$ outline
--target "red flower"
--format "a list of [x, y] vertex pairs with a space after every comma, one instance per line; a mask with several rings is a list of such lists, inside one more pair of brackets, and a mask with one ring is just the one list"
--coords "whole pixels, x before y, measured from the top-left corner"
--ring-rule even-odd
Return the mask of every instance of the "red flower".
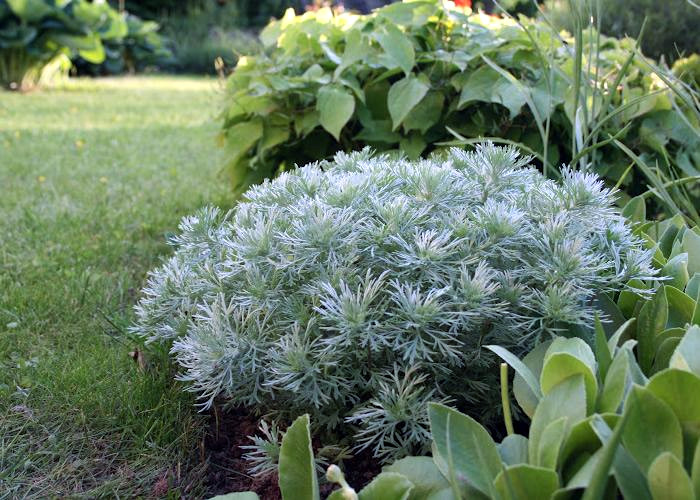
[[455, 5], [459, 7], [467, 7], [471, 8], [472, 6], [472, 1], [470, 0], [454, 0]]

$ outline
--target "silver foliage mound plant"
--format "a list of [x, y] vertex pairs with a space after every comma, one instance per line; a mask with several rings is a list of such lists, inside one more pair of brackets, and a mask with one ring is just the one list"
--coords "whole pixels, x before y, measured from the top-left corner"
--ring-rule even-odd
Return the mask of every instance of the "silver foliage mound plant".
[[280, 420], [311, 412], [312, 420], [329, 429], [345, 424], [340, 434], [351, 435], [359, 448], [371, 448], [376, 457], [391, 458], [417, 451], [429, 441], [426, 402], [445, 400], [487, 421], [498, 412], [495, 361], [481, 346], [496, 343], [520, 353], [568, 325], [592, 322], [595, 314], [594, 298], [597, 293], [620, 290], [629, 279], [651, 276], [650, 257], [613, 204], [615, 195], [594, 174], [564, 169], [559, 183], [545, 178], [513, 149], [484, 145], [470, 153], [459, 150], [418, 162], [375, 156], [368, 149], [294, 170], [248, 190], [243, 201], [227, 215], [211, 207], [181, 221], [181, 234], [173, 239], [175, 253], [162, 267], [151, 273], [137, 310], [138, 318], [134, 331], [152, 341], [172, 342], [171, 350], [182, 369], [180, 376], [208, 407], [218, 395], [235, 405], [249, 406]]

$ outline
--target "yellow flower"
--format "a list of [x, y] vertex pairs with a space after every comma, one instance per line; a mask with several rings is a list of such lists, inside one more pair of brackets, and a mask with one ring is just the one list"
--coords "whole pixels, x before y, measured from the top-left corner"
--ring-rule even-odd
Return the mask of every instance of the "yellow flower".
[[41, 175], [37, 177], [38, 182], [41, 183], [45, 182], [46, 181], [46, 177], [42, 175]]
[[107, 183], [108, 181], [107, 177], [102, 176], [102, 177], [99, 178], [99, 181], [102, 183]]
[[79, 139], [78, 138], [75, 142], [75, 144], [76, 148], [81, 149], [84, 145], [85, 144], [83, 140]]

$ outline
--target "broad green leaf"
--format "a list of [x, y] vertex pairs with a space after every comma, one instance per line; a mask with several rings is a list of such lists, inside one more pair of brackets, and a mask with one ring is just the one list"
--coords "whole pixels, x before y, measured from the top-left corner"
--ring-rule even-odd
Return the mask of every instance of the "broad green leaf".
[[598, 408], [600, 412], [617, 412], [622, 404], [625, 396], [632, 382], [629, 372], [629, 358], [625, 352], [618, 352], [610, 366], [603, 385], [598, 404]]
[[[560, 458], [560, 470], [565, 471], [568, 476], [583, 465], [583, 461], [587, 461], [586, 457], [589, 457], [601, 448], [601, 442], [594, 431], [591, 424], [594, 414], [572, 425], [568, 436], [561, 451]], [[610, 427], [614, 427], [620, 418], [619, 414], [606, 413], [601, 415]]]
[[433, 91], [429, 91], [421, 101], [411, 110], [403, 121], [403, 126], [406, 131], [415, 130], [419, 131], [424, 134], [434, 125], [439, 121], [442, 114], [445, 98], [441, 92]]
[[535, 465], [555, 470], [557, 469], [558, 462], [561, 449], [568, 431], [568, 417], [561, 417], [546, 426], [539, 439], [538, 447], [534, 464]]
[[[673, 337], [668, 337], [663, 340], [657, 349], [657, 353], [652, 370], [654, 374], [669, 367], [671, 358], [682, 338], [682, 336], [671, 336]], [[673, 331], [679, 330], [681, 329], [673, 329]]]
[[382, 29], [377, 32], [375, 36], [385, 53], [390, 64], [386, 67], [399, 67], [404, 73], [407, 78], [412, 70], [415, 63], [415, 53], [413, 45], [409, 37], [393, 24], [385, 24]]
[[399, 146], [402, 152], [404, 152], [409, 159], [414, 160], [418, 159], [427, 146], [427, 144], [421, 134], [417, 133], [412, 133], [407, 137], [400, 139]]
[[595, 357], [598, 364], [598, 372], [601, 380], [605, 380], [606, 375], [612, 361], [612, 353], [607, 341], [608, 341], [598, 314], [596, 314], [595, 321]]
[[665, 329], [668, 317], [668, 304], [664, 287], [662, 287], [654, 294], [653, 298], [645, 303], [641, 308], [637, 322], [637, 335], [639, 354], [639, 362], [640, 366], [645, 373], [651, 369], [655, 353], [654, 348], [656, 335]]
[[658, 456], [650, 466], [648, 472], [648, 476], [649, 486], [654, 500], [694, 500], [695, 496], [692, 483], [680, 460], [671, 453], [667, 452]]
[[263, 135], [259, 147], [259, 151], [261, 154], [270, 149], [286, 141], [290, 135], [290, 125], [286, 118], [274, 116], [265, 121], [263, 128]]
[[657, 357], [658, 355], [658, 350], [663, 343], [667, 340], [677, 338], [680, 342], [680, 340], [685, 334], [686, 330], [685, 325], [683, 327], [679, 327], [669, 328], [661, 332], [656, 336], [655, 341], [655, 348], [657, 351]]
[[700, 272], [700, 235], [688, 229], [683, 235], [682, 246], [683, 251], [688, 253], [688, 271], [690, 275], [693, 275]]
[[[494, 347], [498, 348], [498, 346], [486, 346], [505, 360], [516, 372], [513, 383], [513, 393], [516, 400], [525, 413], [531, 418], [534, 414], [536, 407], [542, 396], [539, 381], [545, 354], [552, 341], [547, 341], [538, 345], [527, 354], [520, 363], [517, 357], [511, 354], [511, 359], [505, 359]], [[528, 377], [527, 382], [523, 375], [521, 375], [521, 371]], [[517, 368], [514, 363], [519, 362]], [[531, 375], [527, 375], [528, 371]]]
[[414, 107], [420, 102], [429, 90], [428, 84], [421, 79], [412, 75], [409, 75], [394, 83], [389, 90], [387, 98], [389, 112], [393, 123], [393, 130], [396, 130]]
[[353, 115], [355, 108], [355, 100], [351, 93], [344, 89], [334, 86], [329, 86], [319, 89], [316, 107], [319, 113], [319, 121], [322, 127], [332, 135], [338, 141], [341, 131]]
[[517, 464], [519, 465], [508, 466], [498, 474], [494, 482], [495, 487], [502, 499], [516, 500], [549, 499], [554, 492], [559, 486], [559, 478], [555, 470], [526, 464]]
[[334, 73], [335, 79], [339, 78], [343, 71], [356, 62], [360, 61], [366, 57], [370, 48], [368, 42], [359, 30], [348, 30], [345, 40], [345, 49], [343, 53], [341, 63], [336, 69]]
[[489, 495], [493, 492], [493, 482], [503, 466], [496, 446], [489, 434], [480, 424], [471, 418], [443, 405], [430, 403], [428, 411], [435, 449], [443, 460], [448, 464], [449, 470], [448, 480], [455, 486], [460, 487], [461, 481], [466, 481], [483, 493]]
[[683, 460], [683, 438], [681, 426], [671, 408], [645, 388], [635, 386], [629, 393], [625, 406], [625, 411], [628, 415], [622, 438], [625, 447], [643, 470], [647, 470], [658, 455], [664, 452], [670, 452], [680, 459]]
[[615, 301], [610, 298], [609, 294], [605, 293], [597, 293], [593, 301], [593, 307], [597, 309], [605, 319], [601, 324], [604, 331], [608, 337], [612, 336], [625, 322], [626, 318]]
[[581, 338], [570, 338], [556, 337], [549, 347], [545, 356], [543, 367], [540, 377], [541, 392], [546, 395], [549, 391], [563, 380], [576, 374], [580, 374], [584, 377], [587, 405], [589, 412], [593, 410], [597, 394], [596, 366], [595, 357], [590, 347]]
[[258, 114], [263, 116], [268, 114], [275, 109], [276, 105], [273, 99], [269, 96], [256, 96], [244, 95], [242, 96], [238, 96], [233, 99], [226, 113], [226, 119], [232, 121], [248, 115]]
[[[593, 469], [590, 482], [583, 495], [583, 500], [593, 500], [602, 498], [620, 441], [625, 424], [625, 414], [618, 423], [609, 439], [605, 443], [601, 449], [600, 456]], [[591, 421], [591, 425], [598, 435], [609, 432], [609, 428], [600, 415], [594, 415]]]
[[284, 498], [292, 498], [302, 500], [316, 500], [320, 498], [309, 429], [309, 416], [307, 414], [297, 418], [287, 430], [281, 442], [278, 471], [280, 490]]
[[687, 283], [690, 278], [688, 271], [688, 253], [681, 253], [668, 260], [661, 272], [662, 276], [666, 276], [671, 278], [671, 281], [664, 282], [680, 290], [684, 290]]
[[417, 500], [425, 498], [432, 494], [445, 489], [449, 489], [449, 484], [447, 480], [436, 466], [432, 458], [428, 457], [406, 457], [395, 462], [383, 468], [383, 471], [401, 474], [410, 480], [413, 484], [413, 488], [409, 496], [409, 500]]
[[237, 160], [242, 157], [255, 145], [257, 141], [261, 139], [263, 134], [263, 123], [261, 119], [253, 120], [239, 123], [230, 128], [227, 132], [227, 151], [229, 154], [232, 162]]
[[670, 360], [670, 368], [688, 371], [700, 377], [700, 326], [693, 325], [689, 328], [676, 348]]
[[685, 293], [696, 301], [700, 300], [700, 273], [695, 273], [688, 282], [686, 286]]
[[618, 299], [618, 306], [626, 318], [630, 318], [636, 316], [635, 309], [639, 301], [644, 299], [636, 292], [628, 288], [644, 290], [649, 288], [644, 282], [637, 280], [631, 280], [627, 285], [628, 289], [622, 290]]
[[667, 328], [675, 328], [684, 327], [692, 321], [695, 305], [695, 301], [680, 290], [672, 286], [665, 285], [664, 288], [668, 303], [668, 313]]
[[608, 341], [608, 347], [611, 353], [614, 354], [618, 348], [620, 339], [626, 334], [632, 325], [636, 322], [636, 317], [628, 320], [619, 327], [613, 334]]
[[[538, 378], [524, 362], [519, 359], [513, 354], [503, 347], [496, 345], [489, 345], [485, 347], [490, 350], [500, 357], [513, 368], [527, 386], [534, 397], [535, 405], [531, 408], [534, 414], [534, 406], [540, 401], [542, 394]], [[540, 343], [539, 350], [542, 356], [541, 359], [543, 360], [549, 346]], [[530, 359], [535, 360], [534, 357]]]
[[684, 435], [684, 449], [686, 453], [692, 453], [700, 437], [700, 399], [698, 395], [700, 391], [700, 378], [689, 372], [670, 368], [654, 375], [649, 381], [647, 388], [657, 397], [665, 402], [673, 410], [681, 425]]
[[528, 439], [522, 435], [516, 434], [512, 434], [505, 437], [502, 442], [498, 446], [498, 450], [503, 462], [507, 465], [514, 465], [522, 463], [527, 463], [528, 459]]
[[514, 85], [492, 68], [488, 66], [482, 66], [471, 73], [462, 87], [457, 108], [461, 109], [472, 102], [477, 101], [500, 104], [504, 106], [509, 110], [512, 119], [519, 114], [522, 108], [527, 102], [526, 98], [518, 87]]
[[[413, 483], [403, 475], [395, 472], [383, 472], [370, 482], [358, 495], [360, 500], [407, 500], [413, 487]], [[298, 496], [290, 497], [291, 498], [303, 498]]]
[[629, 201], [625, 206], [622, 211], [622, 215], [624, 216], [633, 223], [642, 223], [646, 221], [646, 207], [644, 198], [641, 196], [636, 196]]
[[410, 2], [398, 2], [389, 4], [376, 11], [377, 16], [385, 19], [394, 24], [399, 25], [417, 27], [422, 27], [430, 17], [436, 15], [438, 7], [434, 2], [422, 0], [414, 0]]
[[301, 114], [300, 114], [295, 117], [294, 126], [295, 134], [299, 137], [305, 137], [320, 124], [320, 113], [314, 109]]
[[660, 248], [666, 257], [670, 257], [674, 241], [679, 232], [680, 228], [686, 226], [683, 217], [678, 214], [667, 221], [667, 225], [662, 231], [661, 235], [658, 239]]
[[[643, 471], [630, 455], [624, 447], [618, 446], [615, 452], [612, 464], [612, 471], [617, 482], [617, 485], [624, 498], [639, 500], [651, 500], [651, 494], [648, 488], [646, 479]], [[606, 445], [612, 440], [615, 435], [608, 425], [608, 422], [600, 419], [600, 416], [596, 415], [591, 419], [591, 424], [594, 431], [604, 448], [599, 449], [601, 460], [605, 452]], [[625, 421], [621, 418], [617, 425], [623, 426]], [[591, 482], [594, 474], [591, 474]], [[620, 427], [624, 431], [624, 427]]]
[[531, 423], [529, 439], [529, 463], [536, 463], [542, 437], [545, 430], [550, 423], [562, 417], [567, 417], [567, 430], [573, 425], [586, 417], [586, 392], [584, 378], [582, 374], [576, 374], [564, 380], [552, 388], [542, 399], [536, 409]]

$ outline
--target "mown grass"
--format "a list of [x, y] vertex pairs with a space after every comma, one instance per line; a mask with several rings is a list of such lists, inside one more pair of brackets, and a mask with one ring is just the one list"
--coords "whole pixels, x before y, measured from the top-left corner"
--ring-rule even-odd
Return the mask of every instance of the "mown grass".
[[0, 498], [112, 497], [196, 495], [200, 488], [193, 450], [197, 449], [201, 426], [190, 397], [173, 380], [171, 369], [163, 359], [151, 359], [143, 372], [129, 355], [138, 342], [124, 333], [132, 317], [131, 309], [147, 272], [167, 249], [163, 235], [175, 229], [181, 216], [206, 203], [228, 204], [226, 184], [216, 179], [222, 155], [215, 146], [217, 85], [215, 80], [153, 77], [80, 81], [61, 88], [23, 95], [0, 92]]

